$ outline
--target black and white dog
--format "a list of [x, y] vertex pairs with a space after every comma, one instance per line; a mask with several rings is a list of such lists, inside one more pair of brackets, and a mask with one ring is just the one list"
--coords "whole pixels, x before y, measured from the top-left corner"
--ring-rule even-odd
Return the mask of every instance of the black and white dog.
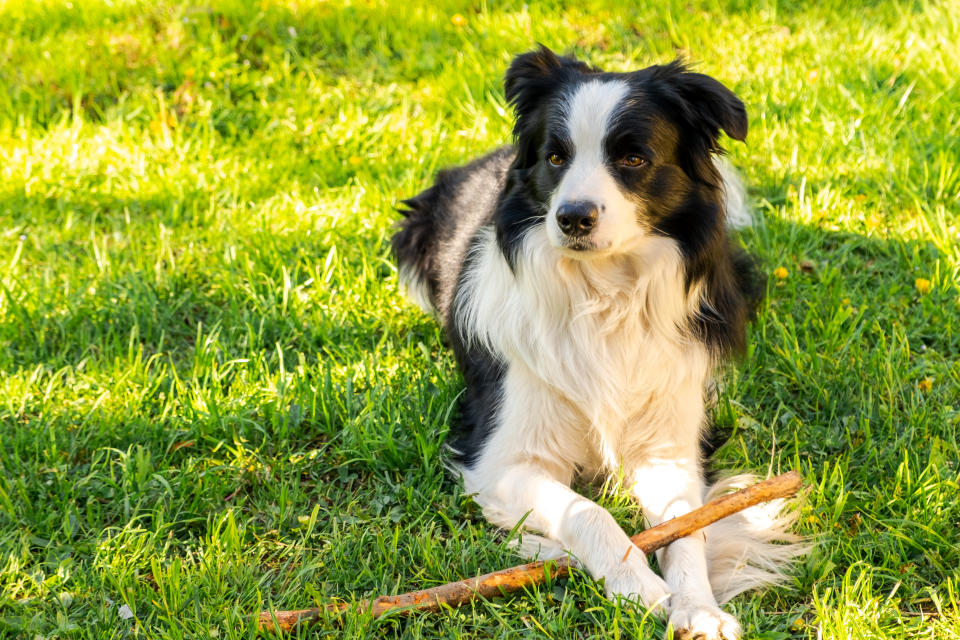
[[658, 555], [663, 579], [650, 570], [642, 553], [626, 554], [632, 543], [608, 511], [569, 488], [575, 476], [621, 473], [651, 526], [696, 508], [712, 493], [731, 489], [742, 477], [707, 489], [698, 450], [705, 423], [705, 397], [714, 367], [743, 347], [752, 297], [751, 261], [728, 238], [728, 219], [747, 217], [740, 180], [719, 157], [719, 130], [740, 141], [747, 135], [747, 118], [743, 103], [718, 81], [674, 63], [629, 73], [607, 73], [542, 48], [515, 58], [505, 77], [506, 97], [516, 110], [515, 143], [462, 167], [441, 171], [433, 187], [406, 202], [408, 209], [393, 242], [402, 283], [418, 304], [439, 316], [467, 383], [460, 421], [451, 434], [450, 446], [465, 484], [492, 523], [509, 529], [520, 522], [543, 536], [524, 536], [524, 551], [544, 557], [569, 552], [596, 578], [604, 578], [606, 593], [638, 599], [645, 606], [664, 610], [677, 633], [706, 639], [739, 637], [739, 623], [717, 606], [741, 591], [781, 579], [783, 566], [801, 550], [790, 542], [791, 512], [778, 503], [752, 509], [708, 527], [704, 534], [675, 541]]

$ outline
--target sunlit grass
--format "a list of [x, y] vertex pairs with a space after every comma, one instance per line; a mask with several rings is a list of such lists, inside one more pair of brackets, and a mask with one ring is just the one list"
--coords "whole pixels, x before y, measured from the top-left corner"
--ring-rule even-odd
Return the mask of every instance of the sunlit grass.
[[[441, 466], [441, 445], [462, 386], [435, 324], [399, 297], [388, 245], [396, 202], [426, 186], [436, 170], [507, 142], [511, 124], [500, 81], [511, 56], [541, 42], [611, 70], [627, 70], [682, 55], [741, 94], [751, 116], [747, 144], [728, 143], [763, 221], [743, 237], [769, 273], [768, 300], [752, 330], [749, 355], [730, 373], [712, 420], [730, 438], [714, 459], [719, 469], [800, 469], [810, 485], [800, 528], [819, 542], [788, 587], [734, 600], [748, 638], [960, 636], [957, 435], [960, 424], [960, 94], [960, 5], [944, 3], [682, 3], [236, 2], [0, 2], [0, 341], [0, 634], [10, 637], [236, 637], [253, 635], [251, 617], [264, 607], [291, 608], [428, 586], [513, 564], [517, 559]], [[358, 614], [321, 633], [340, 637], [644, 637], [662, 634], [663, 624], [606, 601], [597, 583], [579, 576], [546, 590], [441, 615], [372, 621]], [[621, 495], [600, 498], [629, 529], [640, 520]]]

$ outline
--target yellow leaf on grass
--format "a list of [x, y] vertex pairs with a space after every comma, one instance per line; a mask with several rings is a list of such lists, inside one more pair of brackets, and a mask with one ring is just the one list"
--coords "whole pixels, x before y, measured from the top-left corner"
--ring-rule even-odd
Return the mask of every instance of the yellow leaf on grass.
[[159, 134], [165, 129], [170, 130], [176, 127], [177, 123], [176, 119], [169, 113], [162, 114], [158, 114], [157, 118], [153, 120], [149, 123], [150, 130], [155, 134]]

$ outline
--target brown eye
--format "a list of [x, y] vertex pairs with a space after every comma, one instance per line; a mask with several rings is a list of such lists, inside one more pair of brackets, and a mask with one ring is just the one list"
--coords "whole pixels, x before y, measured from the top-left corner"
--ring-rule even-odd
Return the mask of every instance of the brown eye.
[[552, 166], [557, 167], [561, 166], [565, 163], [563, 157], [556, 153], [553, 153], [548, 156], [548, 161]]
[[637, 155], [629, 155], [624, 157], [621, 163], [628, 167], [637, 167], [641, 166], [646, 163], [645, 159]]

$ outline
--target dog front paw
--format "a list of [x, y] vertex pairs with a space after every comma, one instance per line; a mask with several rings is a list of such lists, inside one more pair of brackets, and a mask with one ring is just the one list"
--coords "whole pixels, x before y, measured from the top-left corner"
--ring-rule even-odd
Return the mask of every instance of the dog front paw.
[[657, 615], [663, 616], [670, 597], [670, 592], [666, 583], [649, 568], [645, 563], [622, 562], [615, 570], [608, 572], [605, 578], [605, 590], [608, 598], [615, 600], [618, 596], [631, 600], [639, 600], [640, 604]]
[[694, 604], [687, 601], [677, 602], [675, 597], [670, 611], [669, 623], [673, 630], [673, 639], [678, 640], [738, 640], [741, 632], [740, 625], [734, 617], [726, 613], [716, 606], [707, 604]]

